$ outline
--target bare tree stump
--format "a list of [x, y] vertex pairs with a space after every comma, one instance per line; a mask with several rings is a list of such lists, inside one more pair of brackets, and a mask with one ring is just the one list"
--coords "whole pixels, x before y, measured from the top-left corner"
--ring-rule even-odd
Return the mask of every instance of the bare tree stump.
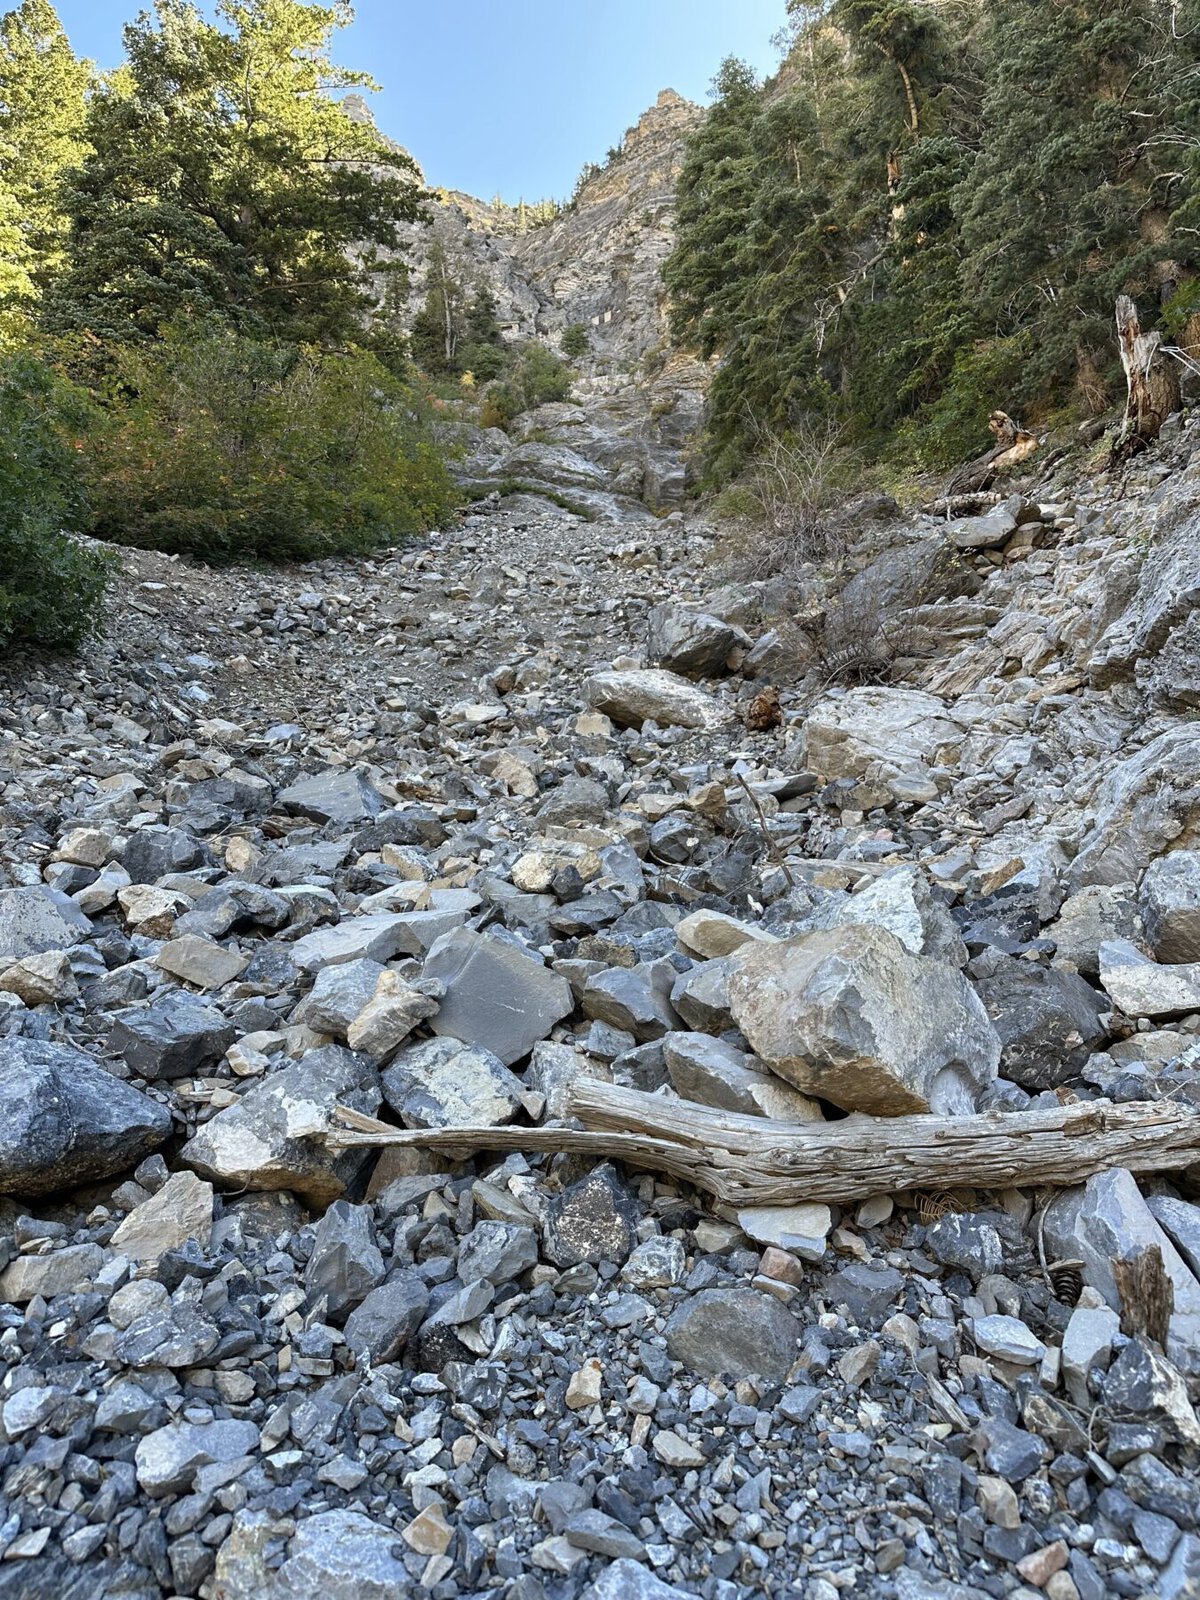
[[1142, 332], [1136, 304], [1129, 296], [1121, 295], [1116, 302], [1116, 322], [1122, 363], [1126, 376], [1128, 395], [1122, 431], [1110, 454], [1110, 467], [1121, 465], [1148, 448], [1158, 438], [1163, 422], [1181, 406], [1181, 382], [1177, 365], [1166, 353], [1161, 332], [1154, 330]]
[[1038, 442], [1035, 435], [1021, 428], [1007, 413], [999, 409], [992, 412], [989, 421], [989, 429], [996, 441], [995, 446], [984, 455], [956, 470], [945, 486], [944, 497], [948, 500], [979, 493], [989, 488], [1000, 473], [1024, 461], [1036, 450]]
[[1151, 1245], [1131, 1260], [1116, 1258], [1112, 1264], [1121, 1307], [1121, 1330], [1129, 1337], [1142, 1336], [1166, 1349], [1170, 1320], [1174, 1310], [1174, 1291], [1172, 1282], [1166, 1272], [1159, 1245]]

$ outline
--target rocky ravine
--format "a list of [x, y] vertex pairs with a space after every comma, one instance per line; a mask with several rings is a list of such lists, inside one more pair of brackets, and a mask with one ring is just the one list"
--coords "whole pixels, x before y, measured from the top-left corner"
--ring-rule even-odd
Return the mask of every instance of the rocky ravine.
[[553, 490], [576, 506], [631, 525], [682, 503], [692, 473], [683, 448], [699, 425], [708, 378], [707, 366], [671, 348], [667, 336], [667, 298], [660, 271], [674, 244], [675, 184], [684, 161], [687, 138], [704, 114], [701, 109], [667, 88], [626, 134], [619, 150], [584, 184], [572, 205], [544, 225], [513, 233], [513, 215], [458, 192], [443, 192], [428, 208], [428, 224], [407, 229], [404, 247], [412, 268], [406, 314], [413, 317], [426, 297], [431, 242], [439, 240], [455, 273], [490, 290], [507, 339], [540, 341], [557, 351], [565, 328], [578, 323], [588, 327], [592, 349], [580, 362], [573, 405], [546, 405], [520, 417], [511, 432], [471, 429], [464, 478], [477, 485], [518, 483]]
[[[216, 574], [157, 556], [128, 556], [108, 639], [75, 661], [9, 660], [0, 701], [0, 1097], [0, 1597], [376, 1600], [404, 1592], [559, 1600], [1033, 1596], [1194, 1596], [1200, 1576], [1197, 1510], [1200, 1218], [1186, 1185], [1110, 1172], [1069, 1193], [884, 1194], [842, 1211], [812, 1204], [724, 1218], [670, 1181], [568, 1158], [438, 1159], [416, 1150], [335, 1154], [320, 1138], [336, 1102], [411, 1128], [555, 1121], [580, 1077], [794, 1121], [856, 1110], [1018, 1108], [1080, 1097], [1196, 1099], [1200, 1017], [1200, 726], [1193, 718], [1198, 433], [1178, 429], [1126, 490], [1051, 484], [978, 521], [898, 525], [861, 551], [851, 593], [905, 619], [912, 650], [886, 687], [781, 687], [782, 726], [748, 733], [743, 714], [779, 667], [760, 586], [720, 586], [709, 528], [679, 516], [633, 530], [519, 500], [474, 510], [452, 531], [390, 556], [269, 574]], [[1112, 1264], [1157, 1243], [1175, 1288], [1167, 1350], [1122, 1330]], [[1080, 1285], [1042, 1276], [1045, 1256], [1080, 1260]], [[738, 782], [757, 795], [772, 849]]]

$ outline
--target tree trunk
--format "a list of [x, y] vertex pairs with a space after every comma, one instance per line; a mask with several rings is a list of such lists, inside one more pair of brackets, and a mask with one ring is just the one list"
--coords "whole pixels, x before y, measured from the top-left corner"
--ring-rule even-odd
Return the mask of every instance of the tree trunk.
[[958, 469], [947, 482], [943, 495], [947, 501], [988, 490], [999, 473], [1026, 460], [1036, 450], [1038, 442], [1035, 435], [1023, 429], [1003, 410], [994, 410], [989, 419], [989, 429], [996, 441], [996, 445], [982, 456]]
[[1116, 301], [1116, 321], [1121, 357], [1129, 389], [1122, 431], [1110, 454], [1110, 466], [1118, 466], [1138, 455], [1156, 440], [1167, 417], [1181, 406], [1181, 386], [1178, 366], [1165, 352], [1161, 333], [1157, 331], [1142, 332], [1136, 305], [1130, 297], [1123, 295]]
[[557, 1126], [404, 1130], [341, 1108], [325, 1140], [335, 1148], [405, 1145], [466, 1155], [477, 1150], [580, 1153], [669, 1174], [707, 1192], [728, 1207], [783, 1205], [807, 1201], [848, 1202], [898, 1190], [1070, 1186], [1113, 1166], [1142, 1172], [1179, 1170], [1200, 1163], [1200, 1114], [1173, 1103], [1083, 1103], [1047, 1110], [953, 1118], [925, 1115], [889, 1119], [853, 1116], [837, 1122], [797, 1125], [733, 1114], [583, 1078], [572, 1087], [569, 1109], [586, 1127]]

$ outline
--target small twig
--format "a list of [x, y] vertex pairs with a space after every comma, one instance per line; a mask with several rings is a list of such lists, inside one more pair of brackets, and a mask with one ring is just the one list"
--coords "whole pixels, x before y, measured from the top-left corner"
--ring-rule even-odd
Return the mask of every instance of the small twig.
[[751, 803], [757, 816], [768, 853], [773, 861], [779, 866], [789, 886], [794, 891], [798, 886], [770, 832], [765, 814], [759, 801], [739, 772], [733, 775]]

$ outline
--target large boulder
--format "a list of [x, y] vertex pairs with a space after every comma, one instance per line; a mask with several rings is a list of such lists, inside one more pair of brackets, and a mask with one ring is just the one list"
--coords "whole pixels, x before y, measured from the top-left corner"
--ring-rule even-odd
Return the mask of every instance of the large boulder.
[[0, 1194], [36, 1196], [103, 1179], [135, 1165], [164, 1142], [171, 1129], [171, 1117], [166, 1108], [96, 1064], [81, 1051], [65, 1045], [17, 1037], [0, 1041], [0, 1178]]
[[1096, 884], [1112, 885], [1138, 882], [1152, 861], [1168, 849], [1184, 849], [1200, 842], [1200, 724], [1182, 723], [1157, 736], [1135, 753], [1111, 768], [1088, 803], [1089, 825], [1067, 876], [1072, 890]]
[[1161, 1020], [1182, 1017], [1200, 1010], [1200, 963], [1161, 965], [1149, 959], [1129, 941], [1113, 940], [1101, 946], [1099, 954], [1100, 981], [1116, 1007], [1128, 1017]]
[[649, 720], [661, 725], [700, 729], [712, 727], [721, 720], [721, 708], [710, 695], [680, 675], [659, 669], [632, 669], [597, 673], [586, 681], [584, 691], [589, 705], [608, 716], [620, 727], [640, 727]]
[[799, 754], [803, 764], [829, 779], [860, 779], [869, 775], [898, 776], [922, 775], [929, 767], [954, 764], [967, 731], [952, 717], [942, 699], [914, 689], [867, 686], [821, 700], [808, 715], [803, 728], [803, 750]]
[[818, 925], [829, 926], [871, 925], [881, 927], [894, 934], [911, 952], [947, 961], [959, 968], [967, 961], [967, 950], [948, 908], [936, 899], [927, 880], [919, 869], [898, 864], [846, 899], [830, 901]]
[[962, 974], [947, 964], [911, 954], [894, 935], [881, 928], [862, 926], [812, 933], [772, 945], [750, 947], [729, 958], [729, 996], [733, 1017], [757, 1055], [795, 1087], [849, 1110], [889, 1116], [931, 1111], [949, 1115], [973, 1112], [979, 1090], [996, 1077], [1001, 1043], [979, 998]]
[[1148, 948], [1157, 961], [1171, 964], [1200, 962], [1200, 851], [1180, 849], [1172, 852], [1151, 863], [1140, 886], [1140, 907]]
[[181, 1151], [181, 1159], [211, 1181], [252, 1190], [290, 1190], [313, 1205], [324, 1205], [340, 1197], [370, 1156], [359, 1149], [335, 1154], [321, 1138], [338, 1103], [372, 1115], [378, 1110], [381, 1098], [377, 1074], [369, 1062], [345, 1049], [329, 1046], [311, 1052], [247, 1090], [236, 1104], [222, 1110], [201, 1128]]
[[1001, 1073], [1010, 1080], [1031, 1091], [1056, 1088], [1077, 1077], [1090, 1055], [1104, 1044], [1108, 1033], [1101, 1020], [1111, 1008], [1103, 997], [1078, 975], [1021, 961], [1002, 959], [992, 974], [978, 983], [978, 992], [1001, 1039]]
[[647, 656], [652, 665], [689, 677], [717, 676], [725, 670], [728, 659], [735, 648], [749, 649], [752, 641], [739, 627], [701, 609], [668, 600], [652, 607], [648, 617]]

